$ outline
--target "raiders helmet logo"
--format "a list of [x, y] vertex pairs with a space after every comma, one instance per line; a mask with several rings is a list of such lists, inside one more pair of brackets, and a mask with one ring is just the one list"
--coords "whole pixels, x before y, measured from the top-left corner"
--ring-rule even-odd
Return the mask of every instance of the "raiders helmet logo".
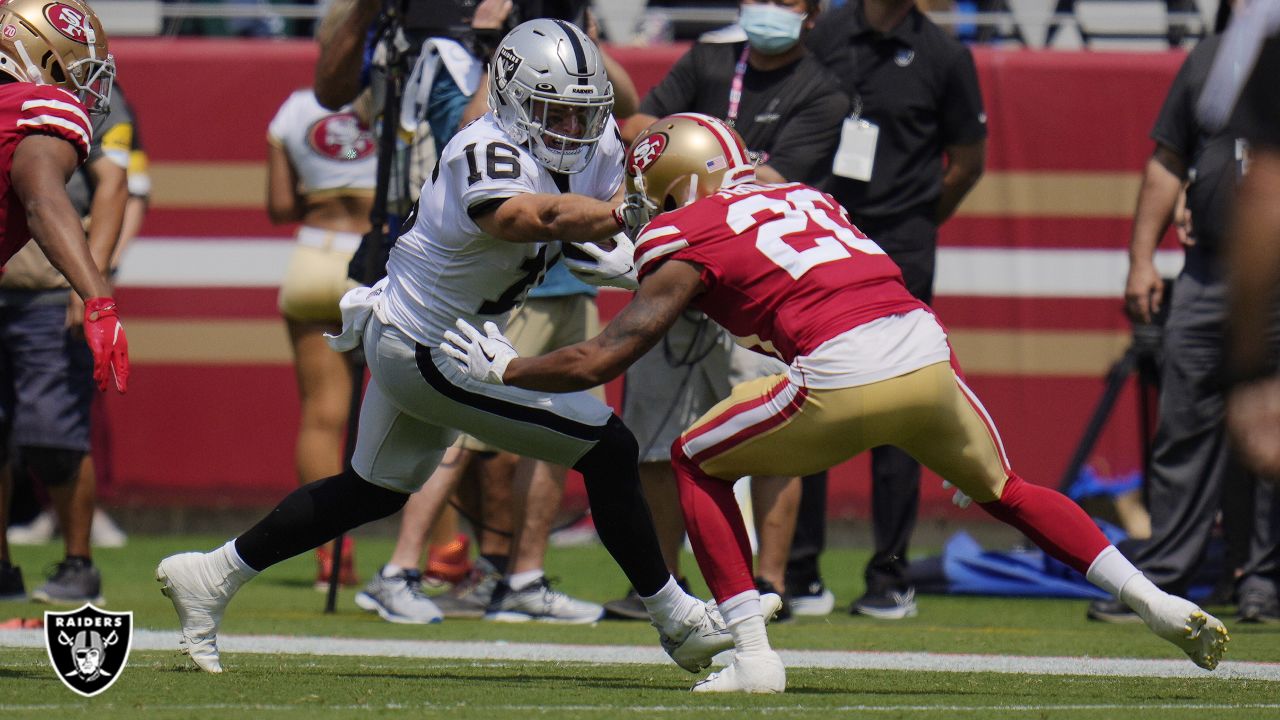
[[306, 136], [310, 148], [325, 159], [343, 162], [360, 160], [370, 157], [376, 150], [375, 139], [370, 129], [361, 125], [357, 116], [352, 113], [338, 113], [323, 117], [311, 125]]
[[127, 662], [131, 646], [133, 623], [133, 612], [116, 613], [104, 611], [89, 603], [76, 610], [67, 612], [45, 612], [45, 636], [47, 652], [56, 674], [68, 688], [85, 697], [91, 697], [103, 692], [117, 680]]
[[525, 60], [509, 46], [502, 46], [495, 55], [495, 84], [498, 90], [503, 90], [510, 83]]
[[78, 10], [68, 5], [60, 3], [52, 3], [44, 7], [44, 15], [47, 21], [61, 34], [71, 40], [81, 44], [88, 44], [88, 37], [90, 30], [85, 15]]
[[628, 166], [633, 175], [645, 171], [662, 155], [668, 143], [668, 136], [660, 131], [646, 137], [633, 148]]

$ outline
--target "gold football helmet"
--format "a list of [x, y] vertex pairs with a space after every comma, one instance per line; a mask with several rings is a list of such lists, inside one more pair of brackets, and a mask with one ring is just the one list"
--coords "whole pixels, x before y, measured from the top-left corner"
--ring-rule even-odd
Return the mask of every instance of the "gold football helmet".
[[79, 97], [90, 112], [103, 113], [109, 109], [110, 93], [115, 71], [114, 58], [109, 54], [107, 36], [99, 19], [91, 8], [81, 0], [4, 0], [0, 5], [0, 72], [22, 82], [60, 86]]
[[683, 207], [701, 198], [737, 184], [755, 181], [755, 165], [740, 136], [724, 122], [710, 116], [696, 113], [678, 113], [657, 120], [635, 139], [626, 158], [626, 195], [629, 232], [635, 233], [656, 215]]

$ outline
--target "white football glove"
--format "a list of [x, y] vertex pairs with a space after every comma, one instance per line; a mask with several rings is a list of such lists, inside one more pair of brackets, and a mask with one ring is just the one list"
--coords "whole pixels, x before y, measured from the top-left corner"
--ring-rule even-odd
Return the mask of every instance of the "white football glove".
[[613, 287], [633, 291], [638, 290], [637, 270], [634, 263], [634, 244], [626, 234], [620, 232], [613, 236], [615, 247], [611, 250], [606, 250], [593, 243], [570, 243], [573, 247], [590, 256], [594, 260], [580, 260], [563, 255], [562, 262], [579, 279], [591, 285]]
[[[952, 503], [956, 506], [962, 509], [966, 508], [972, 503], [972, 499], [962, 491], [957, 488], [952, 498]], [[945, 490], [953, 489], [955, 486], [949, 482], [944, 480], [941, 487]]]
[[464, 320], [458, 319], [456, 325], [466, 338], [451, 331], [446, 331], [444, 337], [446, 342], [442, 342], [439, 347], [446, 354], [459, 362], [459, 367], [473, 379], [492, 384], [502, 385], [504, 372], [511, 360], [517, 358], [518, 354], [508, 338], [504, 336], [493, 322], [484, 322], [485, 336]]

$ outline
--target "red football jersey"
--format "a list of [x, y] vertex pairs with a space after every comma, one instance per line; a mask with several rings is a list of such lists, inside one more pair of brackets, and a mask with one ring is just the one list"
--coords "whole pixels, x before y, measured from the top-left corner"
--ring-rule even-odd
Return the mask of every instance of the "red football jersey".
[[25, 211], [13, 188], [10, 176], [15, 152], [21, 139], [33, 134], [46, 134], [63, 139], [75, 146], [81, 163], [87, 158], [91, 143], [92, 129], [88, 114], [79, 100], [72, 94], [58, 87], [16, 82], [0, 85], [0, 268], [31, 239]]
[[701, 279], [708, 289], [695, 303], [698, 308], [750, 346], [790, 362], [797, 356], [811, 354], [821, 343], [876, 318], [928, 308], [906, 290], [899, 268], [880, 247], [858, 230], [831, 196], [800, 183], [774, 185], [745, 184], [725, 190], [655, 219], [640, 235], [635, 251], [641, 279], [668, 259], [686, 260], [702, 266]]

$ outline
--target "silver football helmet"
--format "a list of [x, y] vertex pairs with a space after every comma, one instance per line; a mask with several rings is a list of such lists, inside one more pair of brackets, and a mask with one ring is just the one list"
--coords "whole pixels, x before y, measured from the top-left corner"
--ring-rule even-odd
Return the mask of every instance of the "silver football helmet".
[[564, 21], [551, 19], [536, 19], [518, 25], [505, 36], [491, 60], [488, 86], [490, 106], [500, 126], [518, 143], [525, 145], [540, 164], [555, 172], [576, 173], [586, 169], [605, 130], [614, 100], [612, 84], [608, 81], [599, 49], [578, 27]]

